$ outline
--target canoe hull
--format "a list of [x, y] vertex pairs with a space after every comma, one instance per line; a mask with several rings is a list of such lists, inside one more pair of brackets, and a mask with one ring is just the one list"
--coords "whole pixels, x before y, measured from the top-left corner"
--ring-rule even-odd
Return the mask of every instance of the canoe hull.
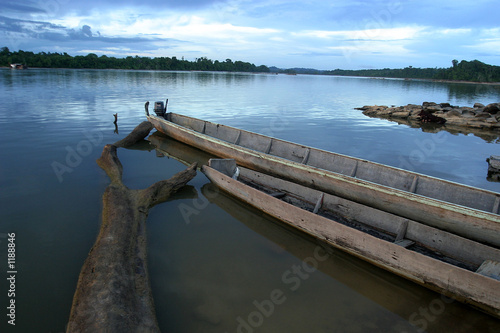
[[202, 171], [214, 184], [226, 192], [279, 220], [330, 245], [419, 284], [482, 310], [500, 319], [500, 281], [445, 263], [406, 249], [401, 246], [380, 239], [297, 207], [265, 194], [207, 166], [203, 166]]
[[[149, 121], [161, 132], [177, 140], [208, 152], [218, 157], [235, 159], [238, 164], [248, 168], [260, 171], [357, 202], [414, 220], [482, 242], [500, 247], [500, 219], [498, 215], [434, 199], [370, 182], [321, 169], [268, 154], [264, 152], [248, 148], [204, 134], [204, 129], [199, 131], [153, 116], [148, 116]], [[200, 124], [192, 124], [194, 129]], [[265, 151], [266, 147], [261, 148]]]

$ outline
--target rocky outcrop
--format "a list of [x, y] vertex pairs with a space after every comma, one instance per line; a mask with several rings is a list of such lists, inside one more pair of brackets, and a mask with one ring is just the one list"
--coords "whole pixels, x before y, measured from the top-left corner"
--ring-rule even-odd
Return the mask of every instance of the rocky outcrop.
[[480, 103], [475, 103], [473, 107], [463, 107], [453, 106], [448, 103], [443, 103], [439, 104], [432, 102], [425, 102], [421, 105], [409, 104], [405, 106], [365, 106], [355, 109], [362, 110], [365, 115], [373, 117], [388, 118], [404, 119], [426, 123], [430, 122], [444, 125], [459, 126], [463, 127], [489, 130], [500, 131], [500, 103], [493, 103], [485, 106]]
[[497, 156], [493, 155], [486, 159], [488, 163], [488, 170], [487, 179], [491, 181], [500, 182], [500, 156]]

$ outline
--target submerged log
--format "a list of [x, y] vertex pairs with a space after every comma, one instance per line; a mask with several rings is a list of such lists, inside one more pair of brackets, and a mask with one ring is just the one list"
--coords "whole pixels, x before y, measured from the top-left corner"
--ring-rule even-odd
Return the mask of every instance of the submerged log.
[[[146, 220], [149, 209], [158, 204], [167, 200], [170, 195], [181, 188], [196, 175], [196, 163], [168, 180], [160, 181], [143, 190], [133, 190], [126, 187], [122, 182], [123, 167], [117, 155], [117, 147], [113, 145], [106, 145], [97, 163], [109, 176], [111, 183], [106, 189], [103, 198], [102, 224], [98, 237], [82, 267], [73, 301], [67, 332], [159, 332], [149, 280], [147, 264]], [[128, 137], [118, 142], [121, 146], [133, 144], [133, 137], [142, 139], [148, 134], [142, 135], [146, 132], [147, 124], [142, 123]]]
[[153, 128], [153, 125], [148, 121], [143, 121], [145, 122], [140, 123], [132, 132], [123, 139], [116, 142], [113, 145], [117, 147], [129, 147], [145, 138], [150, 132]]

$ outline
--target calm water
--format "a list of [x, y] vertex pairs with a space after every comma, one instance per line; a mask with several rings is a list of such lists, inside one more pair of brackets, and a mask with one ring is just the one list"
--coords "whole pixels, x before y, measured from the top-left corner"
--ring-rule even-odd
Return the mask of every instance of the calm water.
[[[0, 134], [1, 140], [0, 181], [0, 291], [3, 310], [7, 306], [7, 233], [16, 233], [16, 327], [7, 326], [6, 309], [1, 311], [0, 332], [64, 332], [80, 268], [99, 231], [102, 194], [109, 180], [95, 162], [105, 144], [119, 140], [144, 119], [143, 102], [169, 98], [169, 110], [258, 132], [316, 147], [359, 157], [499, 192], [500, 184], [486, 181], [486, 158], [493, 154], [500, 155], [499, 138], [485, 134], [434, 133], [384, 120], [369, 118], [353, 108], [372, 104], [401, 105], [430, 101], [472, 106], [476, 101], [485, 104], [500, 101], [500, 87], [415, 81], [333, 77], [177, 72], [128, 71], [52, 70], [31, 69], [26, 71], [0, 70]], [[219, 192], [199, 173], [190, 185], [169, 201], [151, 210], [148, 220], [149, 265], [157, 315], [163, 332], [416, 332], [469, 331], [500, 332], [499, 322], [457, 302], [450, 302], [436, 294], [337, 251], [326, 253], [317, 250], [316, 244]], [[183, 169], [184, 165], [174, 157], [205, 160], [205, 154], [156, 135], [152, 141], [183, 156], [164, 156], [154, 150], [119, 150], [118, 154], [124, 167], [124, 183], [131, 188], [144, 188]], [[113, 124], [113, 113], [118, 113], [118, 134]]]

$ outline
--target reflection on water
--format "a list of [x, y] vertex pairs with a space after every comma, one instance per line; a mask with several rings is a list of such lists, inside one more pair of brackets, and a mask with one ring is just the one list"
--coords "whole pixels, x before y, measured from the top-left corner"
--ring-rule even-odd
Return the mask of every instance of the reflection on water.
[[[29, 69], [25, 71], [0, 70], [0, 141], [2, 156], [0, 160], [0, 233], [15, 232], [19, 267], [16, 296], [19, 314], [16, 329], [20, 332], [63, 332], [67, 321], [80, 268], [99, 231], [102, 194], [110, 180], [95, 163], [105, 144], [119, 141], [144, 119], [144, 102], [169, 99], [169, 110], [336, 152], [397, 166], [499, 192], [499, 184], [486, 181], [487, 157], [500, 154], [497, 143], [469, 135], [445, 133], [430, 133], [384, 120], [368, 118], [353, 108], [373, 104], [393, 105], [420, 104], [425, 101], [448, 102], [454, 105], [470, 105], [472, 100], [485, 104], [499, 101], [498, 90], [476, 85], [452, 85], [445, 83], [334, 77], [272, 75], [260, 74], [100, 70]], [[437, 295], [335, 251], [324, 262], [315, 258], [316, 244], [285, 229], [276, 222], [225, 196], [208, 196], [211, 187], [201, 172], [190, 182], [190, 186], [165, 203], [152, 209], [148, 218], [149, 258], [155, 302], [162, 330], [174, 332], [235, 332], [243, 320], [257, 325], [261, 321], [254, 300], [264, 308], [270, 299], [276, 301], [272, 315], [263, 314], [261, 326], [254, 332], [415, 331], [427, 324], [430, 331], [442, 331], [447, 324], [452, 331], [496, 331], [492, 319], [457, 303], [441, 303]], [[147, 141], [131, 149], [119, 149], [118, 155], [124, 167], [124, 183], [131, 188], [144, 188], [185, 168], [177, 159], [207, 161], [208, 156], [153, 135], [150, 141], [159, 147], [158, 151]], [[293, 271], [294, 266], [302, 266], [309, 257], [318, 261], [318, 267], [303, 278]], [[0, 262], [6, 262], [6, 244], [0, 237]], [[5, 321], [0, 321], [0, 332], [10, 332]], [[118, 113], [118, 134], [113, 123], [114, 113]], [[0, 290], [7, 290], [6, 279], [0, 279]], [[426, 323], [422, 318], [427, 310], [431, 312]], [[280, 289], [284, 295], [271, 293]]]
[[[467, 127], [456, 125], [446, 124], [448, 125], [442, 125], [434, 123], [423, 123], [420, 121], [408, 118], [407, 119], [386, 117], [378, 117], [389, 121], [408, 126], [412, 128], [420, 128], [423, 132], [432, 133], [437, 133], [441, 131], [446, 131], [453, 135], [471, 135], [480, 138], [488, 143], [500, 143], [500, 132], [484, 129]], [[373, 118], [379, 118], [374, 116]]]

